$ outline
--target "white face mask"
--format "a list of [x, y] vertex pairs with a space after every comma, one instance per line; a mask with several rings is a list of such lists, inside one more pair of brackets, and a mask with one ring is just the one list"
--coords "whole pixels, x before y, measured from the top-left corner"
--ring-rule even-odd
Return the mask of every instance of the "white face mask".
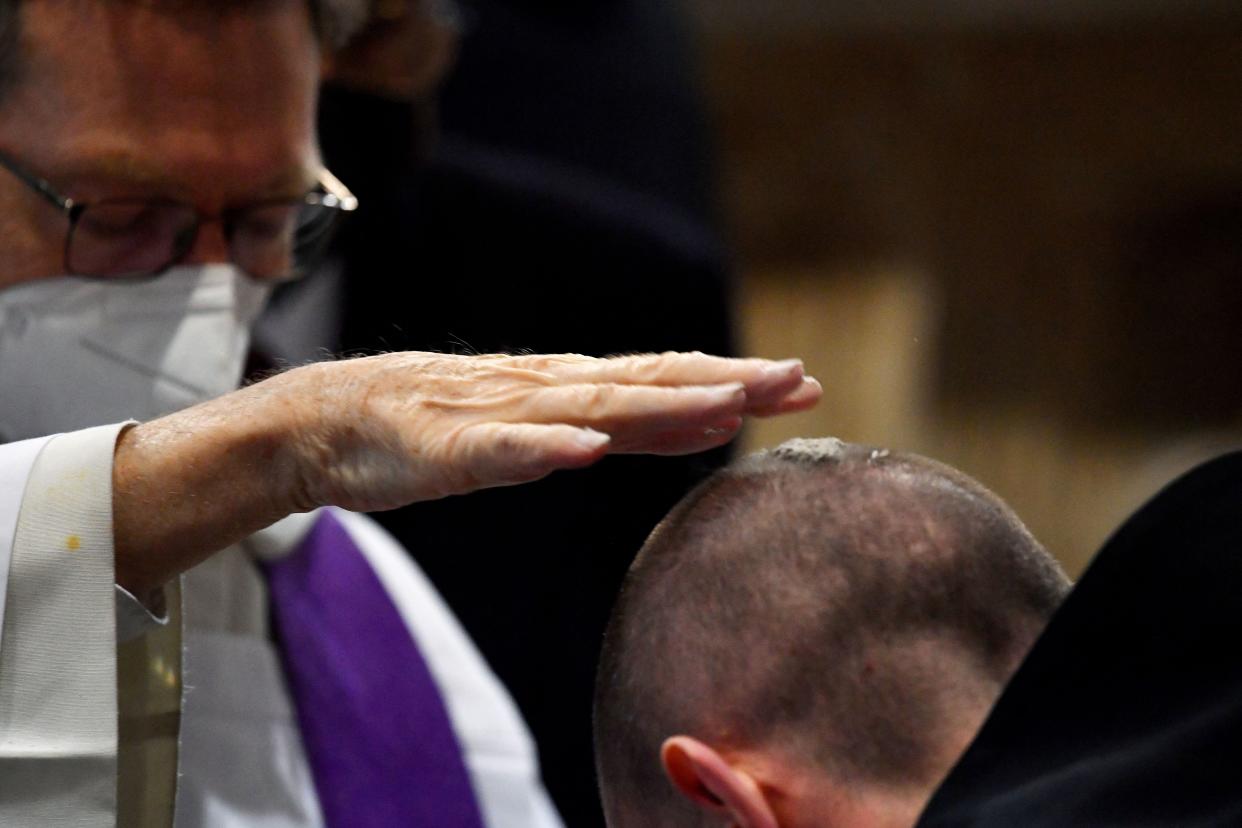
[[0, 291], [0, 443], [130, 419], [147, 420], [229, 392], [239, 384], [247, 354], [250, 327], [262, 309], [270, 289], [251, 280], [232, 265], [180, 266], [148, 282], [132, 283], [64, 277], [39, 280]]

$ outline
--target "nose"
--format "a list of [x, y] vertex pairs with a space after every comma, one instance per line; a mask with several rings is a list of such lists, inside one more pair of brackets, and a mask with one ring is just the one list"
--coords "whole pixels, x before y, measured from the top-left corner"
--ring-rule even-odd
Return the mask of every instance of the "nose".
[[230, 247], [225, 233], [223, 224], [219, 219], [202, 221], [198, 228], [196, 236], [190, 249], [182, 260], [183, 264], [204, 264], [227, 263], [231, 258]]

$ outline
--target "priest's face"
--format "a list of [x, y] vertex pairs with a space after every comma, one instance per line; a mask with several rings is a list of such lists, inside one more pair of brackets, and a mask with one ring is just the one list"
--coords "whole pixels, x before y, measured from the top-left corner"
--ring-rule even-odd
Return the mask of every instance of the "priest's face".
[[[320, 54], [305, 0], [262, 0], [248, 3], [168, 2], [129, 0], [24, 0], [17, 15], [17, 42], [0, 97], [0, 153], [78, 204], [105, 199], [170, 199], [192, 205], [206, 218], [184, 263], [226, 262], [228, 251], [219, 217], [222, 211], [269, 199], [297, 198], [312, 188], [320, 165], [314, 130]], [[63, 274], [68, 216], [9, 171], [0, 169], [0, 287]]]

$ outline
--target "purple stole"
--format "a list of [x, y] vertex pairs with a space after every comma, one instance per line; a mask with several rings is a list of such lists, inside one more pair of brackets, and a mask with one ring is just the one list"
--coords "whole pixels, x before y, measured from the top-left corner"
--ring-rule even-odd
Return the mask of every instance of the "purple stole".
[[323, 814], [329, 828], [393, 828], [397, 826], [427, 826], [437, 828], [485, 828], [466, 767], [443, 700], [413, 637], [369, 563], [340, 522], [325, 510], [293, 554], [266, 565], [274, 625], [283, 664]]

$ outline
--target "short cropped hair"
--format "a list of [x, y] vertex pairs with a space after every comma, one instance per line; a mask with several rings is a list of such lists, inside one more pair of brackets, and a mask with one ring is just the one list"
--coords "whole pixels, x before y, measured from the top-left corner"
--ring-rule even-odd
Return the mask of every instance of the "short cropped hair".
[[[368, 12], [368, 3], [364, 0], [307, 0], [311, 22], [322, 43], [331, 48], [340, 47], [364, 25]], [[8, 91], [19, 75], [21, 66], [20, 49], [21, 11], [27, 0], [0, 0], [0, 98]], [[205, 8], [225, 10], [259, 6], [272, 0], [155, 0], [156, 4], [170, 7]], [[99, 0], [99, 2], [126, 2], [130, 0]]]
[[969, 477], [932, 460], [828, 440], [798, 440], [749, 457], [714, 474], [686, 497], [651, 535], [627, 576], [608, 628], [596, 685], [595, 714], [596, 760], [607, 811], [626, 814], [626, 803], [640, 803], [648, 824], [695, 824], [660, 771], [659, 746], [670, 735], [687, 734], [724, 749], [779, 745], [844, 780], [883, 786], [927, 784], [937, 755], [937, 729], [945, 705], [981, 686], [993, 695], [1002, 686], [1069, 590], [1066, 575], [1003, 502]]

